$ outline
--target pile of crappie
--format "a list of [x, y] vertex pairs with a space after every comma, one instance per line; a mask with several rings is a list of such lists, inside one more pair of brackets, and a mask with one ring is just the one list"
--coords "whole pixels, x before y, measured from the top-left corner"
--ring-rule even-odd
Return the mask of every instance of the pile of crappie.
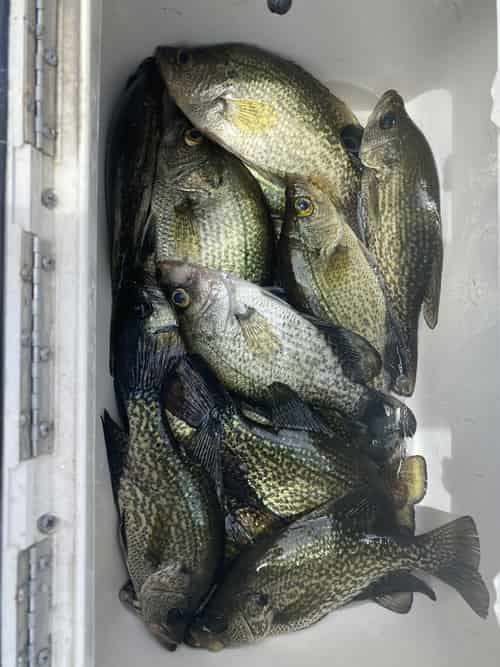
[[365, 599], [398, 613], [409, 613], [416, 592], [435, 600], [434, 590], [418, 574], [434, 575], [454, 588], [480, 617], [487, 617], [490, 596], [479, 572], [479, 540], [474, 520], [465, 516], [423, 535], [415, 535], [415, 505], [423, 499], [428, 484], [425, 459], [406, 455], [407, 441], [417, 430], [416, 418], [398, 396], [412, 396], [417, 376], [417, 333], [421, 309], [430, 329], [437, 325], [443, 255], [438, 175], [430, 147], [394, 90], [379, 99], [364, 129], [348, 106], [298, 65], [249, 45], [222, 45], [204, 48], [159, 48], [130, 79], [118, 105], [109, 135], [106, 171], [107, 215], [110, 229], [113, 302], [110, 363], [121, 426], [105, 412], [103, 424], [123, 555], [129, 577], [119, 596], [169, 650], [183, 643], [218, 651], [309, 626], [340, 607]]

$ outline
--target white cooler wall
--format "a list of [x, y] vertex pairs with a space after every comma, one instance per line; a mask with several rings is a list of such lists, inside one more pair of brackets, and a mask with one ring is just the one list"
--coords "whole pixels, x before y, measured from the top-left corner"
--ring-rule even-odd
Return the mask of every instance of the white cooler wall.
[[[418, 530], [426, 529], [459, 514], [471, 514], [477, 520], [482, 542], [482, 570], [495, 602], [494, 580], [500, 573], [500, 538], [498, 511], [500, 496], [500, 450], [497, 433], [500, 410], [498, 291], [497, 129], [490, 121], [492, 101], [490, 91], [497, 67], [497, 29], [495, 1], [425, 0], [390, 0], [339, 2], [295, 0], [292, 11], [283, 19], [269, 14], [265, 0], [144, 0], [105, 0], [103, 9], [102, 40], [100, 165], [103, 161], [106, 131], [111, 109], [129, 74], [159, 44], [196, 44], [226, 41], [243, 41], [260, 45], [297, 60], [348, 101], [363, 121], [384, 89], [397, 88], [408, 101], [410, 112], [429, 138], [441, 175], [446, 256], [439, 327], [433, 333], [422, 326], [419, 377], [413, 405], [420, 427], [412, 447], [426, 456], [429, 463], [429, 492], [418, 515]], [[182, 665], [270, 665], [282, 659], [290, 666], [369, 663], [373, 667], [437, 667], [441, 665], [499, 667], [500, 631], [495, 613], [485, 623], [474, 616], [454, 591], [437, 583], [438, 604], [419, 597], [409, 617], [399, 617], [372, 605], [341, 610], [308, 631], [267, 641], [255, 647], [214, 655], [182, 647], [171, 656], [152, 640], [136, 618], [122, 608], [116, 596], [125, 576], [116, 539], [116, 522], [100, 425], [96, 415], [97, 436], [95, 570], [95, 663], [96, 667]], [[97, 293], [97, 409], [114, 408], [111, 382], [107, 373], [110, 303], [106, 234], [101, 188]]]

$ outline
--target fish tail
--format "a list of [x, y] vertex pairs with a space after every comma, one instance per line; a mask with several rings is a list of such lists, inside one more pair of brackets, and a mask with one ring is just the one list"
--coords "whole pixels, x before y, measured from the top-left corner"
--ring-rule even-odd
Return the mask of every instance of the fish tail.
[[480, 558], [480, 544], [476, 526], [474, 521], [471, 517], [465, 516], [416, 538], [416, 542], [419, 551], [418, 568], [436, 576], [449, 585], [454, 587], [472, 609], [482, 618], [487, 618], [489, 605], [489, 593], [483, 580], [478, 570]]

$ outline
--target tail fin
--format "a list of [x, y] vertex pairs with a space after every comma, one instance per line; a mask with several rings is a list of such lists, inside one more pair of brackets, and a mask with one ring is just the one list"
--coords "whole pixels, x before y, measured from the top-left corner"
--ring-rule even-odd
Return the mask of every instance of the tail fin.
[[415, 434], [417, 424], [416, 419], [411, 410], [401, 402], [393, 397], [374, 389], [367, 388], [364, 397], [364, 404], [361, 408], [361, 413], [358, 417], [366, 423], [374, 439], [381, 443], [387, 442], [391, 446], [393, 446], [395, 437], [399, 436], [404, 438], [411, 437]]
[[489, 594], [485, 584], [478, 570], [480, 558], [480, 545], [476, 525], [471, 517], [462, 517], [437, 529], [416, 538], [417, 544], [420, 548], [420, 560], [419, 567], [436, 576], [457, 590], [470, 607], [482, 618], [487, 618], [489, 606]]

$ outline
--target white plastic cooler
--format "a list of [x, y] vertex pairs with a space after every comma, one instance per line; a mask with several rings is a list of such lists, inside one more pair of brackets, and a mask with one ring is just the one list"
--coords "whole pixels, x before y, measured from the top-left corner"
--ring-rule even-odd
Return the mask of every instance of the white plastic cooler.
[[[500, 82], [496, 85], [498, 26], [495, 0], [322, 0], [294, 0], [292, 10], [282, 18], [270, 13], [264, 0], [10, 0], [9, 108], [6, 219], [3, 463], [1, 664], [5, 667], [43, 665], [55, 667], [210, 666], [252, 665], [411, 667], [497, 667], [500, 663], [500, 606], [496, 604], [495, 582], [500, 591], [500, 353], [498, 285], [498, 126], [500, 122]], [[401, 618], [370, 603], [336, 612], [311, 629], [242, 649], [213, 654], [182, 647], [174, 654], [165, 652], [118, 600], [117, 593], [125, 578], [99, 417], [105, 407], [115, 412], [108, 366], [108, 331], [111, 305], [106, 224], [103, 203], [103, 155], [110, 112], [131, 71], [160, 44], [198, 44], [224, 41], [252, 42], [298, 61], [348, 101], [363, 122], [384, 89], [396, 88], [408, 102], [409, 112], [430, 140], [441, 176], [445, 252], [442, 303], [438, 328], [433, 332], [421, 326], [419, 379], [411, 405], [420, 424], [410, 450], [425, 454], [429, 465], [429, 491], [416, 516], [419, 533], [455, 515], [471, 514], [477, 521], [482, 543], [482, 572], [493, 596], [490, 616], [486, 623], [476, 617], [453, 590], [434, 581], [438, 603], [417, 597], [411, 614]]]

